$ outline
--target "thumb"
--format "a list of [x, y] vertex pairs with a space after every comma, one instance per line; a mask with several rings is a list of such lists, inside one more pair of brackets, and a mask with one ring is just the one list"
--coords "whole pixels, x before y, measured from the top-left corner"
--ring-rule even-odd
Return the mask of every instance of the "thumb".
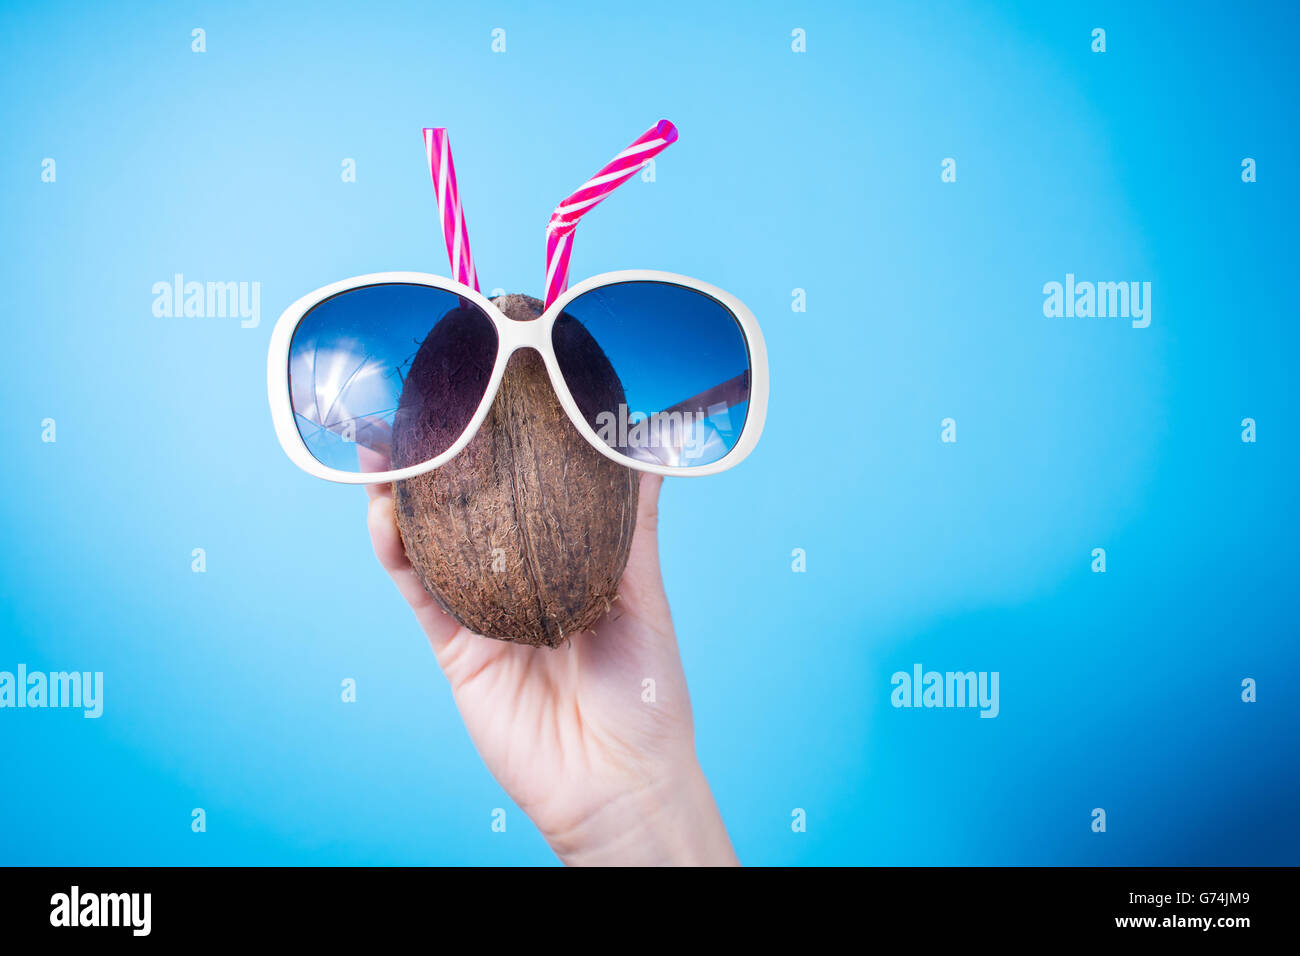
[[663, 476], [644, 472], [641, 477], [636, 525], [637, 538], [645, 537], [653, 540], [657, 546], [658, 519], [659, 515], [658, 506], [660, 494], [663, 483]]
[[663, 477], [643, 472], [640, 479], [638, 506], [635, 528], [621, 587], [621, 595], [633, 605], [647, 612], [667, 604], [663, 589], [659, 560], [658, 537], [659, 510], [658, 506]]

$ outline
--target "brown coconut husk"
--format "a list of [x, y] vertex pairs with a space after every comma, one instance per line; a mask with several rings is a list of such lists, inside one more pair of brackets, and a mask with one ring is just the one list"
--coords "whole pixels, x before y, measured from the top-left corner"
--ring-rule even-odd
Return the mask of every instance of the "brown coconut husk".
[[[513, 354], [494, 402], [478, 433], [456, 457], [439, 468], [395, 484], [395, 514], [408, 557], [429, 592], [450, 615], [473, 632], [498, 639], [555, 647], [576, 633], [590, 629], [610, 608], [628, 557], [637, 513], [639, 475], [598, 453], [577, 432], [560, 405], [540, 355], [529, 348]], [[479, 398], [490, 364], [465, 360], [466, 355], [483, 355], [482, 326], [463, 316], [461, 322], [443, 320], [423, 342], [407, 375], [394, 428], [394, 467], [429, 459], [461, 432]], [[600, 347], [583, 329], [569, 346], [584, 351], [585, 381], [568, 383], [580, 408], [615, 408], [626, 401], [622, 384]], [[539, 318], [544, 303], [525, 295], [506, 295], [494, 301], [510, 319], [528, 321]]]

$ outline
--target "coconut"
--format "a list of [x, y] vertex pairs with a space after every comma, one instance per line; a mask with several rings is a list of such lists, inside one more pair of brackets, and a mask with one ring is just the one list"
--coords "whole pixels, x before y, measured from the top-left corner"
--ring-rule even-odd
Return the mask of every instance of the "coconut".
[[[573, 634], [589, 629], [609, 611], [628, 557], [637, 513], [638, 475], [600, 454], [579, 434], [558, 401], [540, 354], [527, 348], [513, 353], [490, 411], [474, 438], [458, 455], [437, 469], [395, 483], [395, 514], [406, 552], [428, 592], [461, 624], [477, 634], [532, 645], [558, 646]], [[420, 346], [407, 375], [394, 424], [394, 462], [423, 462], [450, 444], [472, 413], [477, 394], [458, 387], [448, 368], [470, 383], [483, 380], [483, 371], [455, 358], [473, 352], [471, 336], [483, 334], [481, 322], [442, 320]], [[580, 325], [565, 346], [582, 356], [583, 381], [567, 381], [579, 408], [611, 409], [626, 403], [622, 384], [602, 349]], [[543, 302], [524, 295], [505, 295], [493, 301], [510, 320], [533, 321], [543, 312]]]

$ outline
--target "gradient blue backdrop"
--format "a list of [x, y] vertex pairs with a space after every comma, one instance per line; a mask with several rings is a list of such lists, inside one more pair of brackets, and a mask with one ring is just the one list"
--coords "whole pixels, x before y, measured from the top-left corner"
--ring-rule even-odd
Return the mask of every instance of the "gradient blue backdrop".
[[[505, 835], [490, 830], [491, 808], [511, 805], [474, 753], [422, 634], [370, 552], [362, 491], [309, 479], [281, 454], [266, 409], [264, 354], [274, 318], [301, 293], [369, 271], [446, 269], [419, 128], [449, 127], [483, 289], [541, 292], [544, 224], [557, 200], [660, 116], [681, 128], [652, 185], [634, 179], [579, 230], [572, 278], [620, 268], [658, 268], [698, 276], [740, 296], [760, 318], [771, 354], [772, 398], [765, 438], [744, 466], [713, 479], [671, 481], [662, 497], [664, 566], [695, 708], [699, 750], [742, 860], [751, 863], [1298, 863], [1295, 418], [1295, 9], [1289, 4], [694, 4], [146, 4], [6, 3], [0, 13], [3, 318], [0, 670], [103, 670], [106, 713], [0, 710], [0, 861], [8, 863], [548, 863], [549, 849], [517, 810]], [[1001, 672], [1001, 714], [891, 708], [889, 675], [913, 666]], [[1041, 286], [1065, 276], [1153, 283], [1153, 323], [1043, 318]], [[179, 272], [189, 279], [261, 282], [261, 321], [154, 318], [151, 286]], [[339, 703], [342, 678], [358, 680], [358, 703]], [[1090, 573], [1092, 548], [1108, 549], [1108, 573]], [[1259, 182], [1240, 181], [1242, 157], [1258, 160]], [[958, 160], [958, 182], [940, 183], [942, 158]], [[1240, 701], [1242, 678], [1258, 680], [1258, 703]], [[1108, 810], [1108, 832], [1090, 832], [1092, 808]], [[940, 443], [944, 417], [957, 419], [958, 443]], [[1258, 420], [1258, 443], [1239, 440], [1245, 416]], [[207, 810], [207, 833], [190, 832], [192, 807]], [[507, 53], [490, 52], [492, 28], [507, 29]], [[1107, 29], [1107, 53], [1090, 52], [1092, 28]], [[194, 547], [207, 549], [207, 574], [190, 572]], [[207, 53], [190, 52], [193, 27], [207, 30]], [[43, 158], [57, 160], [57, 183], [40, 182]], [[40, 441], [44, 418], [57, 419], [57, 444]], [[807, 53], [791, 53], [793, 28], [807, 30]], [[806, 549], [807, 573], [791, 573], [792, 549]], [[342, 159], [356, 159], [357, 182], [340, 182]], [[794, 807], [807, 810], [807, 833], [791, 832]], [[807, 313], [791, 311], [793, 288], [807, 290]]]

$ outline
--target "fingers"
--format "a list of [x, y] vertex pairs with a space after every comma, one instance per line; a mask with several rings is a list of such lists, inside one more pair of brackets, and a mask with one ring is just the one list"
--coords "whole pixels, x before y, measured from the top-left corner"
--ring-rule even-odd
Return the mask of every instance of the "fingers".
[[392, 575], [403, 573], [411, 568], [394, 518], [392, 497], [379, 495], [371, 498], [368, 509], [368, 525], [375, 553], [382, 566]]
[[391, 496], [382, 493], [372, 497], [368, 512], [368, 524], [376, 557], [395, 583], [401, 595], [411, 607], [436, 652], [440, 651], [456, 632], [458, 625], [452, 617], [446, 614], [424, 587], [418, 575], [409, 562], [396, 524]]
[[[363, 473], [375, 473], [385, 471], [390, 468], [390, 460], [388, 456], [375, 451], [363, 445], [356, 445], [359, 468]], [[368, 495], [372, 500], [382, 494], [392, 495], [392, 485], [387, 483], [367, 484], [365, 487]]]

